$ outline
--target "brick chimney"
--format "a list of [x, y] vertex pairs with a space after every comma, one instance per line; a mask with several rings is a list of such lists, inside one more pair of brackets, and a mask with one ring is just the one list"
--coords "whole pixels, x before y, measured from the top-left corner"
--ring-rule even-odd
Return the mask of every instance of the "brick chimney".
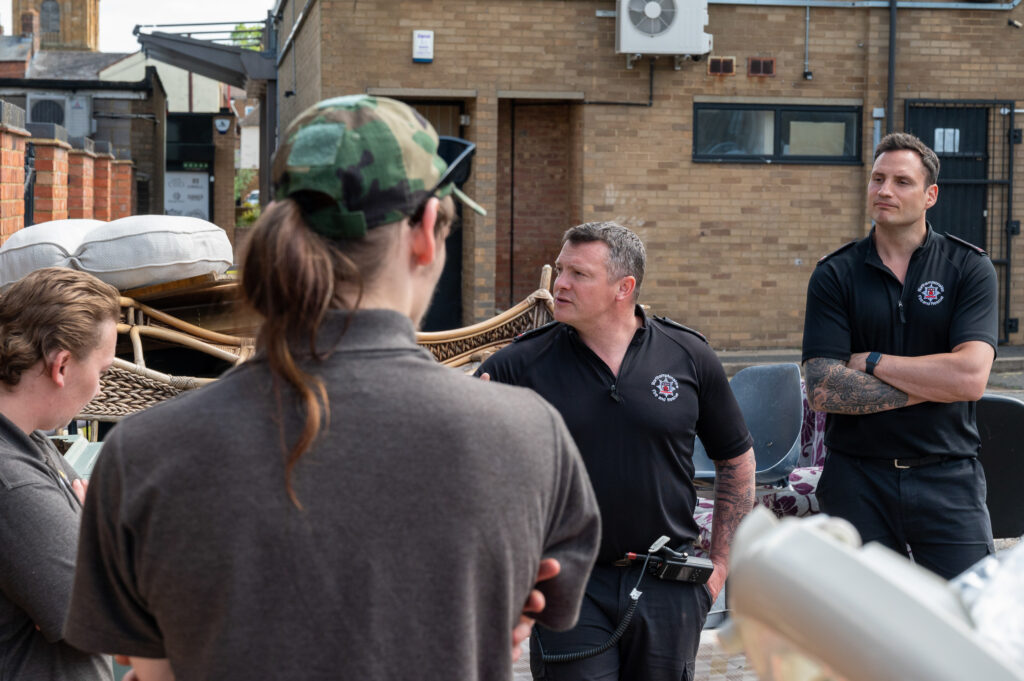
[[23, 12], [21, 16], [21, 35], [26, 38], [31, 36], [32, 40], [32, 48], [31, 53], [34, 55], [39, 51], [41, 38], [39, 13], [34, 8]]

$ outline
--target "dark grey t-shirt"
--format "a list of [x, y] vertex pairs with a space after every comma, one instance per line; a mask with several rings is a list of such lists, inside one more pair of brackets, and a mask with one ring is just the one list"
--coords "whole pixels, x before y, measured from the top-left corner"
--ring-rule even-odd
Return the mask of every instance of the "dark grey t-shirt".
[[[330, 424], [294, 469], [294, 489], [303, 508], [297, 509], [286, 496], [281, 441], [271, 375], [259, 355], [213, 385], [169, 401], [122, 422], [110, 434], [92, 476], [67, 637], [85, 648], [169, 659], [178, 679], [199, 680], [332, 678], [370, 680], [421, 679], [511, 679], [510, 636], [543, 555], [559, 559], [563, 574], [542, 586], [549, 602], [540, 620], [560, 630], [573, 625], [599, 541], [598, 510], [583, 464], [559, 415], [531, 391], [479, 381], [438, 365], [416, 343], [410, 320], [389, 311], [356, 313], [338, 349], [319, 371], [330, 394]], [[286, 442], [294, 442], [302, 423], [291, 409], [285, 417]], [[332, 316], [320, 338], [336, 339], [343, 321], [340, 314]]]
[[79, 476], [42, 434], [30, 437], [0, 414], [0, 681], [108, 681], [113, 677], [109, 658], [82, 653], [62, 640], [62, 627], [70, 599], [81, 506], [68, 485]]

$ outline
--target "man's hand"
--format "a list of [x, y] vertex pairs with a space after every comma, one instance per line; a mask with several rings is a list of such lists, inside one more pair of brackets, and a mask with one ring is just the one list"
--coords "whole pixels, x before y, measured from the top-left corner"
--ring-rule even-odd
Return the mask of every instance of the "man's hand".
[[723, 561], [719, 558], [713, 558], [712, 562], [714, 566], [714, 570], [707, 582], [707, 587], [711, 594], [712, 604], [716, 600], [721, 591], [724, 586], [728, 573], [728, 568], [727, 561]]
[[478, 377], [482, 380], [486, 381], [490, 381], [490, 376], [488, 373], [484, 372]]
[[131, 670], [123, 677], [122, 681], [176, 681], [167, 659], [156, 659], [132, 657], [121, 655], [114, 655], [114, 661], [123, 666], [132, 666]]
[[[535, 620], [526, 613], [538, 614], [543, 611], [546, 604], [543, 594], [538, 589], [533, 589], [530, 593], [519, 620], [519, 624], [514, 627], [512, 633], [512, 662], [518, 660], [521, 655], [521, 644], [530, 636]], [[560, 573], [560, 565], [556, 559], [548, 558], [541, 560], [538, 570], [536, 582], [540, 582], [548, 580]]]
[[853, 353], [846, 364], [847, 368], [850, 369], [866, 373], [867, 371], [867, 367], [866, 360], [870, 353], [869, 352]]
[[83, 506], [84, 505], [88, 484], [86, 480], [76, 479], [70, 484], [75, 495]]

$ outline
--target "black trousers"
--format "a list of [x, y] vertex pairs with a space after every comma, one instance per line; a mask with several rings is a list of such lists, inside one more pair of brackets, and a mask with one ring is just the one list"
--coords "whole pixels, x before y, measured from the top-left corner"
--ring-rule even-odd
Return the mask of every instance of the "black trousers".
[[875, 460], [829, 452], [816, 492], [822, 512], [849, 520], [859, 532], [864, 543], [875, 541], [905, 555], [908, 547], [915, 562], [947, 579], [951, 579], [994, 551], [991, 523], [985, 502], [986, 492], [985, 476], [980, 462], [974, 457], [954, 458], [933, 464], [897, 470], [891, 460]]
[[702, 628], [711, 604], [710, 593], [704, 585], [664, 581], [647, 573], [638, 588], [642, 593], [630, 625], [618, 645], [599, 655], [578, 662], [546, 663], [541, 660], [542, 652], [556, 654], [600, 647], [612, 635], [629, 605], [629, 596], [641, 574], [641, 566], [623, 567], [596, 565], [590, 577], [577, 626], [568, 632], [556, 632], [537, 626], [531, 638], [530, 659], [534, 679], [548, 681], [691, 681]]

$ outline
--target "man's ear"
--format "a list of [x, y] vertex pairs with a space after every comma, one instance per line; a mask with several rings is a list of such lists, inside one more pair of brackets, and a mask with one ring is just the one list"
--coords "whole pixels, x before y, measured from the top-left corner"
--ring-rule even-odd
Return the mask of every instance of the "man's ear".
[[431, 197], [426, 204], [422, 218], [418, 224], [412, 224], [413, 233], [412, 238], [412, 252], [415, 260], [415, 264], [423, 266], [428, 265], [435, 260], [437, 249], [437, 241], [434, 229], [438, 215], [439, 202], [437, 198]]
[[627, 275], [619, 280], [618, 286], [616, 292], [616, 298], [622, 300], [620, 299], [632, 298], [634, 292], [636, 287], [636, 278], [631, 275]]
[[64, 387], [66, 379], [68, 366], [71, 358], [71, 353], [67, 350], [61, 350], [51, 353], [51, 357], [47, 363], [47, 374], [52, 381], [59, 387]]
[[931, 184], [926, 190], [926, 209], [932, 207], [936, 203], [938, 194], [938, 184]]

